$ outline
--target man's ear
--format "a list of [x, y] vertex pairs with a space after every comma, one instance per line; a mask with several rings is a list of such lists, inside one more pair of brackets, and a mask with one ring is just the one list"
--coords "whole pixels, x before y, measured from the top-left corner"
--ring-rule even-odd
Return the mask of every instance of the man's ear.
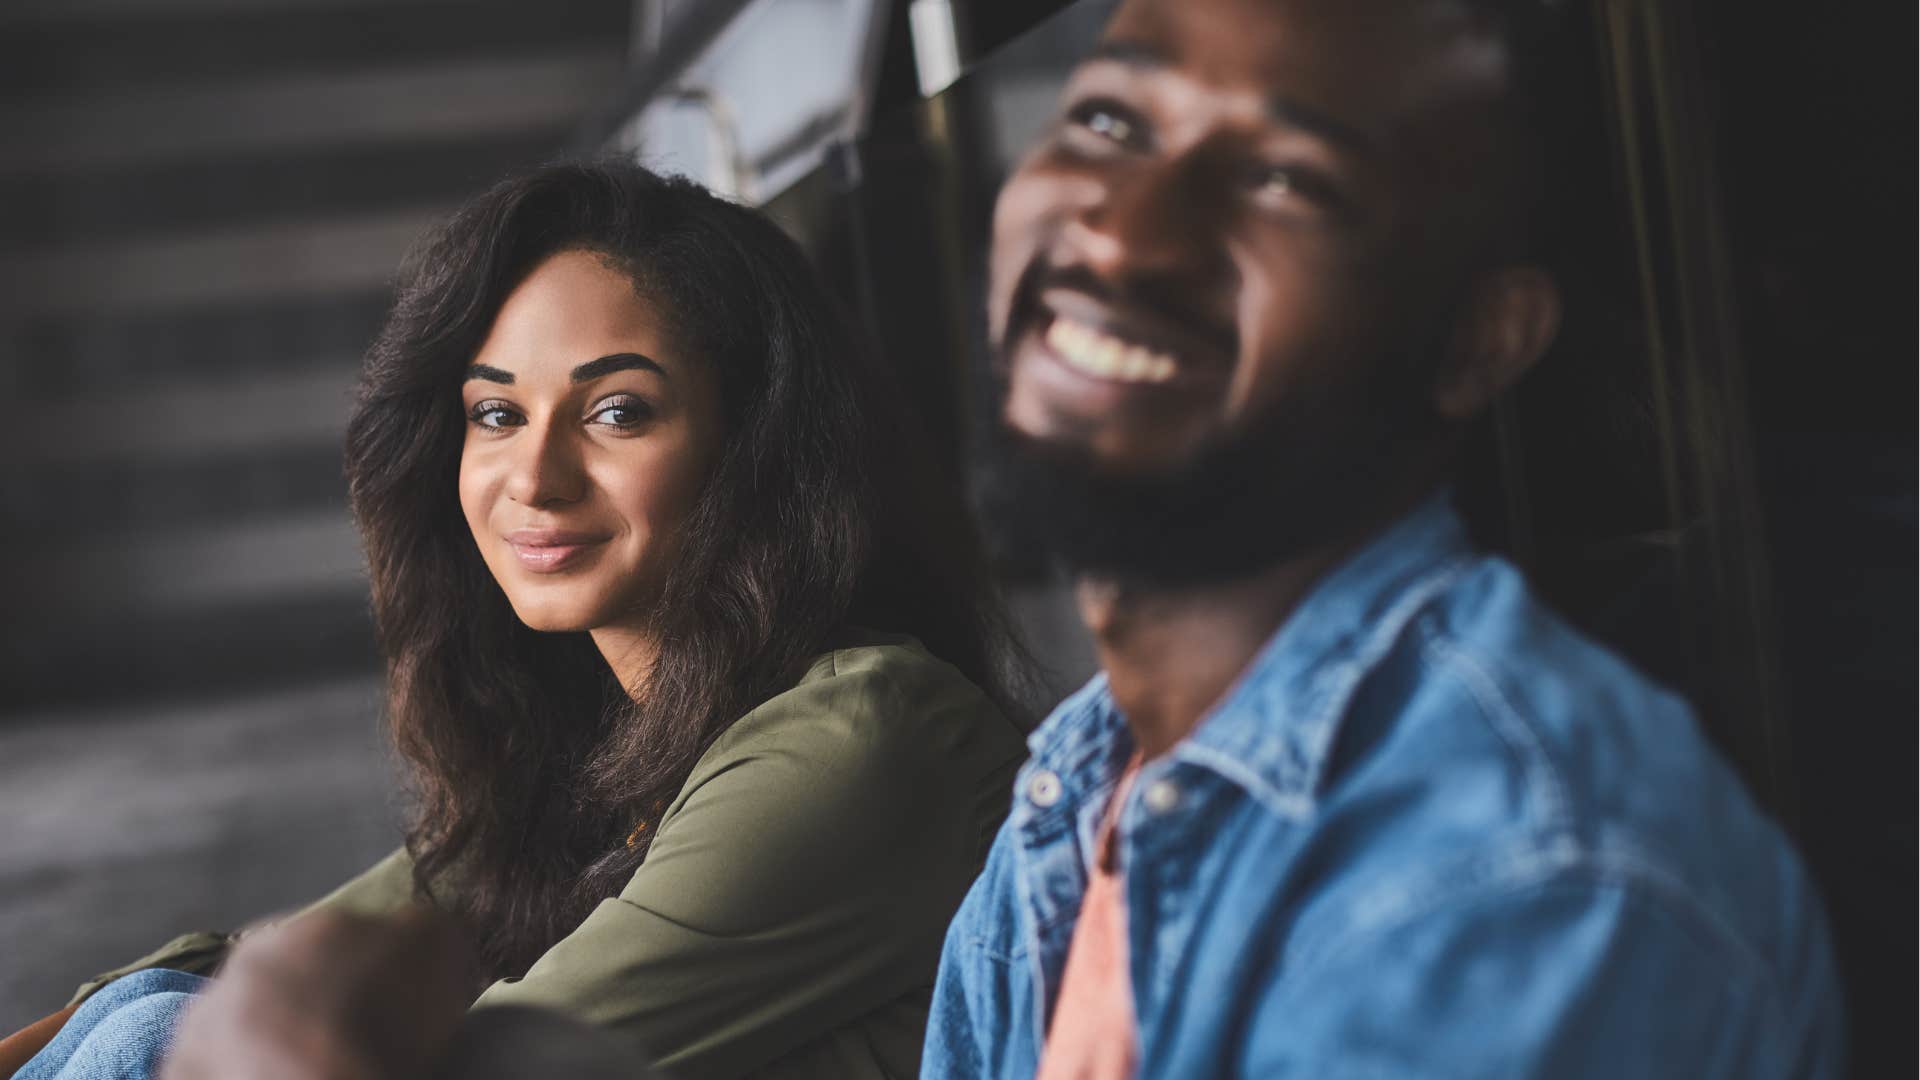
[[1463, 421], [1477, 417], [1501, 393], [1528, 371], [1552, 344], [1561, 323], [1562, 301], [1558, 286], [1550, 274], [1536, 266], [1509, 266], [1483, 275], [1475, 285], [1454, 340], [1452, 351], [1434, 386], [1435, 411], [1449, 419]]

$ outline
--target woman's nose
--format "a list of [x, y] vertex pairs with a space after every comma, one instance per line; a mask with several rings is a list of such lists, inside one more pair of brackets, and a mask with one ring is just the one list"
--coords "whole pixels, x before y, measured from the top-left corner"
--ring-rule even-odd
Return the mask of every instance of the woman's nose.
[[530, 423], [513, 442], [509, 450], [512, 460], [505, 493], [513, 501], [533, 508], [579, 501], [584, 495], [586, 479], [578, 448], [563, 424], [547, 420], [536, 425]]

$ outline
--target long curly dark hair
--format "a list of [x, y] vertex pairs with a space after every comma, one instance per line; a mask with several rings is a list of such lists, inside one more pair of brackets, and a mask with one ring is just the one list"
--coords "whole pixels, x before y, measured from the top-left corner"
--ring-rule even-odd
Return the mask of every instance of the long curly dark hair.
[[[389, 674], [388, 720], [416, 799], [406, 838], [420, 892], [469, 921], [491, 977], [516, 975], [628, 880], [645, 856], [649, 833], [628, 834], [675, 795], [699, 757], [732, 721], [790, 685], [846, 624], [910, 633], [993, 695], [1007, 638], [960, 492], [935, 481], [900, 393], [848, 328], [798, 247], [760, 214], [626, 162], [555, 164], [499, 184], [461, 209], [407, 260], [393, 311], [367, 356], [345, 447], [350, 496], [369, 562], [373, 611]], [[484, 565], [460, 509], [456, 485], [464, 431], [459, 382], [508, 293], [548, 255], [584, 249], [627, 271], [687, 356], [714, 366], [724, 402], [725, 445], [686, 523], [683, 550], [650, 617], [661, 651], [638, 697], [619, 685], [586, 633], [539, 633], [524, 627]]]

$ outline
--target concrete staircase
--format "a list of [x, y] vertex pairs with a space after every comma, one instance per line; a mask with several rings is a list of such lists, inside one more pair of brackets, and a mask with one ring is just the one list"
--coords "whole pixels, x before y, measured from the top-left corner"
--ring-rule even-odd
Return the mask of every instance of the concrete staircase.
[[359, 355], [378, 326], [401, 255], [429, 224], [477, 187], [556, 152], [587, 110], [611, 93], [628, 48], [629, 0], [529, 4], [484, 0], [15, 0], [0, 8], [0, 397], [9, 407], [0, 465], [0, 715], [78, 700], [222, 693], [370, 670], [373, 661], [357, 545], [345, 513], [339, 444]]

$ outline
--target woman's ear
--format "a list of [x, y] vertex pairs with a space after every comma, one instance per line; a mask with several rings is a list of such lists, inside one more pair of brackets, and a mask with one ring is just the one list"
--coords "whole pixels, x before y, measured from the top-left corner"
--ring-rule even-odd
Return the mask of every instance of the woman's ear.
[[1562, 301], [1558, 285], [1546, 270], [1533, 266], [1511, 266], [1483, 275], [1474, 287], [1468, 307], [1458, 327], [1450, 354], [1433, 387], [1435, 411], [1450, 420], [1467, 421], [1479, 415], [1493, 400], [1529, 370], [1553, 342], [1561, 323]]

